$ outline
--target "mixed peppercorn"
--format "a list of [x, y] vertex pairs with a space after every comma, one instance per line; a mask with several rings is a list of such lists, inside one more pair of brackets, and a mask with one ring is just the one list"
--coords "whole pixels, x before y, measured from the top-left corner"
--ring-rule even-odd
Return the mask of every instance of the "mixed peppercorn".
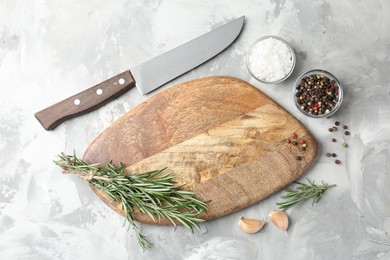
[[[298, 146], [302, 151], [306, 151], [307, 145], [306, 140], [303, 138], [298, 139], [298, 135], [294, 132], [295, 133], [292, 133], [290, 138], [285, 139], [286, 143], [291, 145]], [[330, 132], [334, 132], [337, 131], [337, 127], [335, 127], [340, 125], [340, 121], [336, 121], [334, 126], [330, 128], [329, 129]], [[334, 153], [327, 152], [325, 155], [330, 158], [331, 157], [335, 158], [338, 154]], [[294, 158], [298, 161], [300, 161], [304, 158], [300, 155], [298, 155]], [[339, 159], [335, 159], [335, 164], [341, 164], [341, 162]], [[348, 147], [347, 143], [342, 143], [342, 147], [346, 148]], [[347, 131], [344, 132], [345, 136], [351, 134]], [[331, 141], [333, 142], [337, 142], [336, 138], [332, 138]], [[344, 125], [342, 129], [348, 129], [348, 126]]]
[[339, 93], [340, 89], [336, 82], [321, 74], [315, 74], [308, 76], [304, 77], [296, 88], [296, 92], [295, 97], [297, 103], [302, 111], [315, 116], [325, 115], [330, 113], [336, 106], [339, 100]]
[[[336, 132], [338, 128], [335, 126], [339, 126], [340, 124], [339, 120], [338, 122], [337, 120], [334, 125], [336, 125], [331, 127], [327, 130], [330, 132]], [[324, 154], [327, 156], [325, 157], [337, 157], [337, 154], [328, 152], [328, 153]], [[346, 143], [342, 143], [342, 147], [347, 148], [348, 146], [348, 144]], [[337, 159], [335, 161], [336, 164], [341, 164], [341, 161]], [[343, 129], [345, 130], [349, 128], [348, 127], [347, 125], [343, 125]], [[345, 131], [344, 134], [346, 135], [350, 135], [350, 133], [349, 131]], [[338, 141], [334, 138], [332, 138], [331, 140], [332, 142], [336, 142]]]
[[[300, 138], [298, 141], [298, 136], [295, 132], [291, 134], [291, 138], [287, 138], [286, 141], [287, 144], [290, 144], [295, 146], [299, 146], [299, 148], [303, 151], [305, 151], [307, 147], [307, 144], [305, 139], [304, 138]], [[300, 161], [304, 158], [303, 157], [298, 155], [294, 158], [298, 161]]]

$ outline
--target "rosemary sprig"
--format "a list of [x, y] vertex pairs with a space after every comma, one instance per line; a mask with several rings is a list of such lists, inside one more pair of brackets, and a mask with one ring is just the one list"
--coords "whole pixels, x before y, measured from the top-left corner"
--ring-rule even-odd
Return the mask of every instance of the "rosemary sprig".
[[97, 189], [107, 193], [112, 199], [122, 205], [122, 209], [125, 213], [126, 219], [129, 224], [129, 228], [132, 227], [138, 239], [140, 246], [144, 249], [149, 249], [152, 245], [140, 231], [135, 222], [135, 209], [142, 213], [148, 214], [153, 221], [157, 221], [163, 218], [169, 219], [175, 227], [178, 222], [192, 231], [194, 226], [198, 228], [200, 223], [205, 221], [196, 217], [207, 210], [207, 204], [195, 198], [193, 192], [179, 189], [179, 187], [175, 186], [174, 175], [170, 173], [164, 173], [164, 169], [148, 172], [138, 174], [126, 175], [124, 171], [124, 165], [115, 166], [111, 162], [105, 167], [99, 167], [99, 164], [89, 164], [78, 158], [75, 154], [71, 156], [61, 153], [58, 160], [54, 161], [57, 165], [61, 167], [64, 173], [75, 174], [88, 181]]
[[285, 211], [292, 206], [300, 202], [302, 202], [309, 198], [313, 198], [312, 205], [314, 206], [315, 203], [319, 202], [325, 192], [329, 188], [337, 185], [329, 185], [322, 180], [322, 185], [316, 185], [314, 180], [307, 179], [308, 183], [297, 182], [293, 182], [297, 184], [296, 189], [289, 189], [291, 188], [286, 189], [286, 194], [280, 197], [286, 200], [277, 204], [280, 210]]

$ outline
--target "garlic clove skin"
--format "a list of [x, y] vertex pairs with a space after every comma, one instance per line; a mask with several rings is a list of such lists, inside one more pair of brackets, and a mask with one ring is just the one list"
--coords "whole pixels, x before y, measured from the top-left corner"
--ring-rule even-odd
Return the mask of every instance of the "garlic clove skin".
[[283, 231], [287, 231], [289, 225], [289, 221], [287, 215], [282, 211], [273, 210], [269, 215], [268, 217], [270, 221], [280, 229]]
[[263, 228], [266, 223], [266, 222], [261, 220], [255, 219], [251, 219], [240, 217], [239, 221], [238, 219], [238, 224], [241, 229], [245, 232], [251, 234], [255, 233], [259, 231]]

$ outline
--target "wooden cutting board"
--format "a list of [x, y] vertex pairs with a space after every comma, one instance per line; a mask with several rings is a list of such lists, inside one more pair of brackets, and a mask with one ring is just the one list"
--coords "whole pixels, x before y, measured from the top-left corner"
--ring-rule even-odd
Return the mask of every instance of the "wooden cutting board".
[[[314, 162], [317, 151], [317, 143], [307, 129], [294, 117], [263, 93], [244, 81], [230, 77], [207, 77], [183, 83], [153, 96], [124, 115], [104, 131], [93, 141], [84, 154], [84, 159], [89, 163], [122, 162], [129, 166], [125, 169], [130, 173], [134, 173], [166, 168], [175, 174], [177, 183], [185, 184], [184, 188], [196, 192], [199, 199], [209, 201], [207, 214], [200, 217], [208, 220], [228, 214], [254, 204], [295, 181]], [[102, 192], [95, 190], [98, 196], [109, 206], [123, 215], [118, 205]], [[298, 135], [297, 141], [303, 138], [308, 146], [304, 151], [301, 144], [296, 145], [285, 143], [294, 132]], [[145, 223], [155, 223], [146, 215], [137, 214], [136, 219]], [[159, 224], [168, 224], [167, 220], [162, 220]], [[302, 160], [297, 160], [295, 156], [300, 156]]]

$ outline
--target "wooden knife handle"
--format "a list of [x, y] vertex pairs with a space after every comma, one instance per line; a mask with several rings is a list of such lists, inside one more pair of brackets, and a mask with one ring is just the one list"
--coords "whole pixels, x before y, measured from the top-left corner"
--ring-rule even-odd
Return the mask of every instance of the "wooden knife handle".
[[68, 98], [42, 110], [36, 113], [35, 116], [41, 124], [46, 130], [51, 130], [61, 123], [71, 118], [90, 112], [116, 98], [131, 88], [135, 86], [135, 81], [129, 70], [110, 78], [105, 81]]

